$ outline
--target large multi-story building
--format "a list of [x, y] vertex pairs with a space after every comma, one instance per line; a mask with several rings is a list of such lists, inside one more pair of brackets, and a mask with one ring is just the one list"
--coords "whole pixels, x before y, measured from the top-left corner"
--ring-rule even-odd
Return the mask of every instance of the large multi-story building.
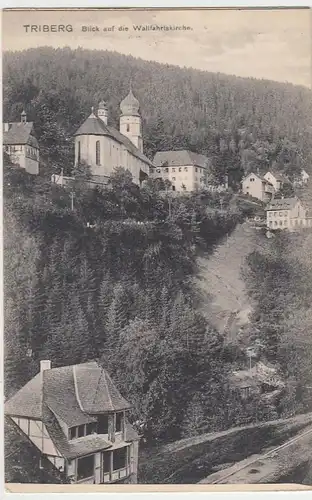
[[272, 230], [283, 229], [294, 231], [304, 228], [312, 227], [312, 217], [308, 215], [308, 211], [297, 197], [291, 198], [273, 199], [266, 208], [267, 220], [267, 227]]
[[143, 149], [142, 126], [142, 120], [139, 110], [139, 102], [135, 97], [131, 89], [130, 92], [120, 104], [121, 115], [120, 118], [119, 130], [109, 125], [108, 108], [104, 101], [100, 101], [96, 115], [93, 109], [88, 118], [84, 121], [75, 134], [75, 165], [84, 162], [91, 167], [92, 180], [100, 184], [105, 184], [115, 168], [122, 167], [130, 171], [133, 177], [133, 182], [139, 185], [148, 176], [150, 167], [152, 163], [144, 154]]
[[51, 361], [45, 360], [40, 363], [40, 372], [5, 403], [5, 413], [17, 427], [37, 448], [43, 456], [68, 477], [71, 483], [111, 483], [122, 482], [137, 483], [138, 449], [138, 435], [127, 419], [127, 412], [131, 406], [121, 395], [116, 388], [106, 370], [93, 361], [76, 365], [51, 368]]
[[150, 176], [155, 179], [159, 178], [165, 181], [168, 180], [173, 191], [182, 192], [189, 192], [196, 191], [207, 186], [207, 178], [209, 166], [209, 160], [206, 156], [192, 152], [188, 150], [173, 150], [169, 151], [161, 151], [156, 153], [153, 162], [154, 165], [150, 167]]
[[3, 123], [3, 146], [4, 150], [9, 156], [11, 161], [19, 166], [29, 173], [35, 175], [39, 175], [39, 145], [34, 130], [33, 122], [27, 122], [27, 116], [24, 110], [21, 114], [21, 118], [20, 122]]

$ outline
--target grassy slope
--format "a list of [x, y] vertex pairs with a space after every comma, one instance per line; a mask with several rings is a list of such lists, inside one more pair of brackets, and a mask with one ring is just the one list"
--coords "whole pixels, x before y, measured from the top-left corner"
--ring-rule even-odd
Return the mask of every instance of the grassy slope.
[[202, 311], [209, 319], [219, 331], [223, 332], [228, 318], [231, 312], [238, 311], [238, 315], [235, 328], [237, 329], [241, 323], [247, 320], [248, 313], [252, 306], [247, 296], [244, 283], [241, 274], [241, 268], [247, 255], [257, 248], [265, 243], [265, 238], [260, 236], [257, 231], [251, 228], [249, 223], [245, 223], [238, 225], [234, 232], [218, 246], [212, 256], [205, 258], [201, 257], [199, 260], [200, 273], [197, 281], [201, 292], [202, 302]]
[[214, 472], [214, 467], [227, 463], [231, 463], [240, 461], [255, 453], [259, 453], [269, 446], [278, 446], [307, 426], [311, 425], [312, 414], [298, 416], [290, 419], [245, 426], [218, 433], [206, 434], [182, 440], [172, 444], [149, 450], [141, 450], [141, 455], [139, 461], [139, 483], [156, 483], [195, 484]]

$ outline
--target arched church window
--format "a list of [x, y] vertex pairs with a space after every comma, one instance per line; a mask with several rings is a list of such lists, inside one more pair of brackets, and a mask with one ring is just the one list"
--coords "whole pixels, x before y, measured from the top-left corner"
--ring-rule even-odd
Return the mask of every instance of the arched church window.
[[100, 165], [100, 141], [96, 141], [96, 165]]
[[81, 157], [81, 144], [79, 140], [78, 142], [78, 148], [77, 159], [77, 163], [80, 163]]

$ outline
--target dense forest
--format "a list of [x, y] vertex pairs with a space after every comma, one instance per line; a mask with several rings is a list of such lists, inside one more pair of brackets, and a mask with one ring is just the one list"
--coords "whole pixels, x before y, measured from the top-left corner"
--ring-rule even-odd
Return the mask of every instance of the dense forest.
[[264, 173], [272, 164], [292, 177], [301, 166], [310, 172], [312, 144], [312, 110], [311, 91], [303, 87], [269, 81], [236, 77], [150, 62], [113, 52], [78, 49], [41, 47], [20, 52], [5, 53], [3, 59], [3, 120], [18, 120], [21, 110], [25, 107], [29, 119], [35, 122], [41, 149], [42, 165], [47, 167], [49, 172], [65, 167], [65, 172], [70, 171], [73, 161], [72, 135], [100, 99], [105, 99], [109, 107], [109, 117], [113, 125], [118, 127], [120, 101], [128, 93], [130, 78], [135, 93], [140, 102], [143, 121], [145, 152], [151, 159], [158, 150], [188, 148], [196, 152], [206, 154], [212, 159], [215, 171], [220, 178], [227, 173], [233, 186], [240, 181], [243, 173], [257, 169]]
[[[207, 256], [247, 215], [246, 207], [232, 190], [219, 194], [201, 192], [172, 198], [159, 191], [158, 183], [150, 180], [140, 189], [133, 184], [130, 172], [119, 169], [113, 173], [107, 187], [88, 190], [86, 182], [90, 173], [86, 165], [76, 167], [74, 185], [69, 189], [51, 184], [49, 175], [63, 167], [68, 174], [73, 168], [72, 133], [90, 112], [90, 107], [103, 98], [108, 102], [111, 123], [117, 126], [119, 102], [128, 92], [130, 79], [141, 104], [146, 152], [152, 158], [156, 150], [188, 148], [211, 157], [215, 174], [221, 178], [227, 173], [234, 189], [244, 173], [256, 169], [263, 172], [272, 164], [292, 177], [301, 166], [310, 172], [312, 137], [312, 106], [309, 89], [273, 82], [239, 78], [148, 62], [111, 52], [44, 48], [5, 54], [3, 62], [4, 120], [17, 120], [23, 107], [35, 124], [41, 151], [41, 176], [33, 177], [18, 168], [4, 155], [4, 207], [5, 395], [9, 396], [37, 372], [39, 359], [50, 358], [54, 367], [97, 358], [109, 371], [123, 393], [134, 405], [131, 419], [143, 422], [146, 440], [171, 440], [205, 431], [220, 430], [247, 421], [264, 420], [290, 414], [295, 408], [300, 384], [308, 384], [309, 349], [305, 350], [304, 362], [289, 363], [289, 359], [299, 360], [309, 322], [310, 284], [309, 263], [300, 260], [291, 250], [293, 242], [278, 237], [267, 246], [268, 252], [251, 254], [244, 270], [244, 277], [256, 306], [251, 319], [251, 335], [262, 340], [263, 360], [277, 359], [285, 380], [295, 380], [275, 407], [241, 397], [230, 389], [229, 377], [233, 369], [245, 367], [246, 355], [236, 346], [229, 345], [198, 311], [194, 277], [197, 272], [197, 254], [202, 251]], [[298, 318], [302, 329], [302, 343], [294, 343]], [[301, 293], [307, 304], [295, 302]], [[73, 208], [71, 204], [71, 189], [74, 193]]]
[[174, 198], [169, 211], [168, 200], [157, 188], [157, 183], [150, 181], [141, 189], [132, 183], [130, 173], [121, 169], [113, 174], [108, 188], [89, 190], [82, 181], [75, 189], [74, 210], [71, 209], [70, 192], [39, 177], [35, 178], [13, 165], [7, 165], [4, 172], [5, 216], [4, 258], [5, 262], [5, 379], [6, 395], [11, 394], [37, 372], [39, 359], [51, 359], [54, 366], [97, 359], [107, 367], [122, 391], [135, 406], [131, 417], [145, 422], [145, 438], [175, 439], [185, 434], [195, 434], [202, 429], [222, 429], [239, 422], [240, 415], [252, 410], [250, 402], [248, 409], [237, 395], [230, 406], [229, 375], [236, 361], [237, 353], [224, 343], [223, 337], [211, 327], [197, 309], [197, 293], [193, 283], [198, 252], [210, 252], [244, 216], [231, 193], [215, 194], [202, 193]]
[[310, 335], [312, 323], [312, 266], [311, 253], [312, 235], [311, 230], [300, 234], [280, 232], [264, 246], [249, 255], [243, 272], [248, 291], [255, 305], [251, 318], [251, 323], [249, 328], [250, 344], [256, 339], [260, 339], [261, 351], [261, 357], [277, 366], [286, 382], [288, 396], [283, 401], [286, 413], [290, 415], [312, 409], [312, 377], [311, 373], [312, 353], [312, 345]]

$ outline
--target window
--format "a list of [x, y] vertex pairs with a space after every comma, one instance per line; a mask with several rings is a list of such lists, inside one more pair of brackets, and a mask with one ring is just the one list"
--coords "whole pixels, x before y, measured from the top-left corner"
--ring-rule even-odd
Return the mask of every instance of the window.
[[116, 418], [115, 431], [117, 432], [121, 432], [122, 430], [123, 417], [123, 413], [118, 413], [116, 414]]
[[283, 225], [283, 221], [281, 219], [279, 222], [280, 227], [281, 226]]
[[175, 181], [177, 179], [174, 177], [172, 177], [172, 180]]
[[75, 439], [77, 436], [77, 427], [73, 427], [69, 429], [69, 439], [72, 440], [70, 439]]
[[279, 214], [279, 216], [283, 216], [283, 211], [280, 211]]
[[256, 180], [254, 178], [250, 178], [250, 182], [254, 182]]
[[100, 165], [100, 141], [96, 141], [96, 165]]
[[277, 226], [278, 224], [278, 222], [276, 221], [274, 221], [274, 225]]
[[126, 129], [128, 133], [129, 131], [130, 133], [130, 124], [127, 123]]
[[120, 448], [113, 451], [113, 470], [116, 470], [121, 469], [126, 467], [127, 449], [127, 447], [122, 447], [124, 448]]
[[172, 168], [172, 172], [175, 172], [175, 168]]
[[156, 171], [157, 173], [161, 173], [161, 169], [159, 168], [157, 168]]
[[167, 172], [169, 172], [169, 168], [167, 166], [165, 169], [165, 172], [169, 173]]
[[79, 140], [78, 142], [78, 149], [77, 158], [77, 162], [80, 163], [81, 159], [81, 144]]
[[78, 459], [77, 470], [77, 480], [79, 480], [91, 477], [94, 475], [94, 454], [89, 456]]
[[182, 172], [182, 168], [180, 166], [179, 168], [179, 172]]
[[96, 433], [97, 427], [97, 426], [96, 422], [94, 422], [86, 424], [86, 435], [90, 435], [91, 434]]
[[103, 472], [106, 473], [110, 472], [110, 462], [111, 452], [104, 452], [103, 455]]
[[79, 425], [78, 428], [78, 437], [83, 437], [85, 434], [85, 425]]
[[269, 226], [272, 227], [273, 223], [273, 221], [269, 221]]
[[188, 172], [186, 171], [188, 171], [188, 167], [184, 167], [184, 171]]
[[108, 416], [106, 415], [101, 415], [98, 420], [98, 433], [101, 434], [108, 434]]
[[198, 168], [196, 166], [195, 168], [195, 172], [198, 172]]
[[176, 189], [174, 185], [172, 187], [172, 191], [175, 191]]

